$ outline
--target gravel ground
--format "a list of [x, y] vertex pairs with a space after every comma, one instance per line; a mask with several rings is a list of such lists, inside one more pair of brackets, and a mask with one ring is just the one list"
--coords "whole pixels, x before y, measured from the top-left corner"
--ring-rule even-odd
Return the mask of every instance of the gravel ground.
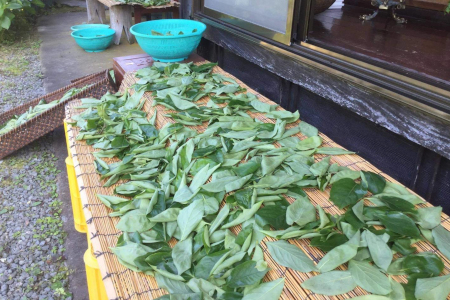
[[19, 105], [29, 101], [44, 94], [43, 81], [43, 77], [41, 73], [41, 64], [39, 58], [39, 51], [40, 41], [32, 37], [24, 37], [22, 41], [17, 42], [12, 45], [0, 45], [0, 84], [2, 87], [0, 90], [0, 113], [11, 109]]
[[[66, 234], [63, 229], [63, 222], [70, 221], [61, 217], [62, 203], [58, 196], [57, 179], [60, 171], [56, 167], [58, 159], [53, 152], [53, 132], [0, 161], [0, 299], [71, 299], [68, 286], [68, 277], [71, 271], [67, 268], [64, 245]], [[39, 59], [39, 42], [34, 38], [28, 38], [12, 45], [0, 46], [0, 113], [44, 94], [43, 83]]]

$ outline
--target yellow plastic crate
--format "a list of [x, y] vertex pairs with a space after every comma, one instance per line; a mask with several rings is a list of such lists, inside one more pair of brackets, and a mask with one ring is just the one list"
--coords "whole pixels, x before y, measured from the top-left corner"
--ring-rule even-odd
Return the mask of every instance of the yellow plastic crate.
[[99, 268], [97, 260], [91, 252], [91, 247], [89, 244], [89, 247], [84, 254], [84, 259], [86, 271], [86, 275], [89, 295], [89, 300], [106, 300], [108, 299], [105, 288]]
[[66, 159], [66, 164], [68, 177], [71, 200], [73, 212], [74, 222], [75, 229], [80, 232], [85, 233], [87, 232], [87, 226], [84, 215], [81, 200], [77, 182], [76, 175], [72, 158], [68, 157]]

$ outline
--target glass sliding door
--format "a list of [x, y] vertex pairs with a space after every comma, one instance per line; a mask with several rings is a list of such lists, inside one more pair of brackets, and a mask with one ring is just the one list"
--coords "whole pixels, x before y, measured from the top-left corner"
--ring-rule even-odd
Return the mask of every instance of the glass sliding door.
[[294, 14], [294, 0], [279, 0], [275, 1], [271, 0], [204, 0], [203, 11], [206, 15], [210, 16], [230, 24], [247, 30], [254, 33], [274, 40], [289, 45], [291, 41], [293, 16]]

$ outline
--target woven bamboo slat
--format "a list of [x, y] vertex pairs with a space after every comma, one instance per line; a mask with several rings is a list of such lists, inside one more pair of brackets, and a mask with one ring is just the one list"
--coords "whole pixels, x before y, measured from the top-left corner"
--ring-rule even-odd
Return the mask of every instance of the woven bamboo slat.
[[[103, 194], [112, 195], [114, 189], [120, 182], [110, 188], [105, 188], [94, 168], [92, 154], [95, 150], [84, 142], [74, 140], [80, 129], [69, 125], [67, 129], [83, 205], [88, 227], [88, 232], [91, 236], [94, 250], [98, 260], [108, 295], [109, 299], [153, 299], [165, 294], [165, 290], [159, 289], [153, 277], [129, 270], [120, 264], [109, 248], [114, 247], [121, 232], [115, 228], [120, 218], [112, 218], [107, 215], [112, 211], [96, 198], [96, 194]], [[302, 288], [299, 284], [318, 273], [307, 273], [298, 272], [276, 264], [271, 257], [265, 243], [275, 239], [265, 238], [262, 243], [265, 258], [271, 270], [267, 274], [264, 280], [273, 280], [281, 277], [285, 277], [285, 286], [280, 299], [346, 299], [366, 294], [364, 290], [357, 288], [347, 294], [330, 297], [316, 294]], [[397, 183], [394, 179], [376, 168], [363, 158], [356, 155], [342, 155], [332, 157], [331, 162], [357, 170], [362, 170], [374, 172], [383, 176], [390, 182]], [[344, 212], [328, 200], [330, 188], [323, 191], [312, 188], [304, 189], [313, 204], [322, 206], [327, 213], [334, 214], [340, 214]], [[164, 116], [169, 110], [160, 105], [153, 107], [151, 93], [147, 92], [144, 96], [145, 102], [143, 109], [150, 117], [157, 111], [156, 125], [158, 129], [173, 120]], [[323, 257], [324, 253], [316, 248], [308, 246], [309, 240], [290, 240], [291, 243], [297, 245], [316, 263]], [[448, 274], [450, 270], [450, 261], [445, 257], [430, 243], [420, 242], [415, 245], [419, 252], [428, 251], [435, 253], [441, 257], [445, 265], [444, 274]], [[256, 94], [262, 102], [271, 104], [275, 103], [251, 89], [238, 79], [215, 66], [214, 72], [233, 78], [249, 92]], [[72, 116], [81, 112], [74, 108], [80, 104], [80, 100], [75, 100], [66, 105], [66, 117], [69, 122]], [[123, 81], [120, 91], [124, 91], [138, 81], [132, 73], [127, 73]], [[323, 145], [329, 147], [342, 147], [320, 132], [323, 141]], [[248, 113], [253, 117], [265, 122], [274, 123], [274, 120], [266, 118], [262, 113]], [[447, 215], [442, 214], [442, 224], [445, 228], [450, 229], [450, 223]], [[203, 133], [207, 125], [198, 126], [187, 126]], [[196, 103], [204, 106], [209, 99], [206, 97]], [[399, 282], [406, 282], [405, 276], [394, 276]], [[420, 207], [433, 206], [425, 201]], [[319, 160], [325, 155], [316, 155], [314, 159]], [[237, 227], [232, 229], [236, 233], [241, 229]], [[306, 137], [298, 134], [300, 140]], [[108, 163], [115, 161], [115, 159], [109, 159]], [[294, 202], [289, 197], [287, 201]], [[297, 125], [291, 123], [289, 127]]]
[[25, 123], [0, 136], [0, 159], [23, 147], [42, 136], [62, 125], [65, 117], [65, 104], [69, 101], [81, 97], [100, 97], [108, 91], [115, 93], [116, 89], [115, 84], [109, 74], [109, 69], [104, 71], [86, 76], [69, 85], [58, 90], [26, 103], [6, 112], [0, 114], [0, 124], [3, 124], [11, 119], [15, 115], [20, 115], [27, 111], [29, 107], [36, 106], [42, 99], [47, 103], [60, 99], [66, 92], [73, 88], [79, 88], [91, 85], [83, 91], [66, 100], [59, 103], [52, 108], [36, 116]]

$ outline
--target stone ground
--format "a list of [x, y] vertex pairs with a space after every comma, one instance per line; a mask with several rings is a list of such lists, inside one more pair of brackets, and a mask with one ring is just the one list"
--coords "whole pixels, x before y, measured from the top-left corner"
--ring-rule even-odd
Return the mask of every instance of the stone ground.
[[[59, 128], [0, 161], [0, 242], [0, 299], [65, 299], [88, 300], [83, 255], [87, 247], [85, 234], [78, 233], [74, 228], [65, 162], [67, 155], [63, 128]], [[86, 22], [86, 12], [77, 9], [73, 12], [69, 9], [55, 10], [39, 18], [36, 31], [31, 33], [27, 40], [7, 46], [0, 46], [0, 113], [39, 96], [70, 84], [70, 80], [112, 67], [112, 57], [143, 53], [137, 44], [129, 45], [124, 39], [119, 46], [112, 46], [102, 53], [88, 53], [79, 48], [70, 35], [70, 26]], [[84, 7], [86, 2], [77, 0], [70, 0], [69, 5]]]

